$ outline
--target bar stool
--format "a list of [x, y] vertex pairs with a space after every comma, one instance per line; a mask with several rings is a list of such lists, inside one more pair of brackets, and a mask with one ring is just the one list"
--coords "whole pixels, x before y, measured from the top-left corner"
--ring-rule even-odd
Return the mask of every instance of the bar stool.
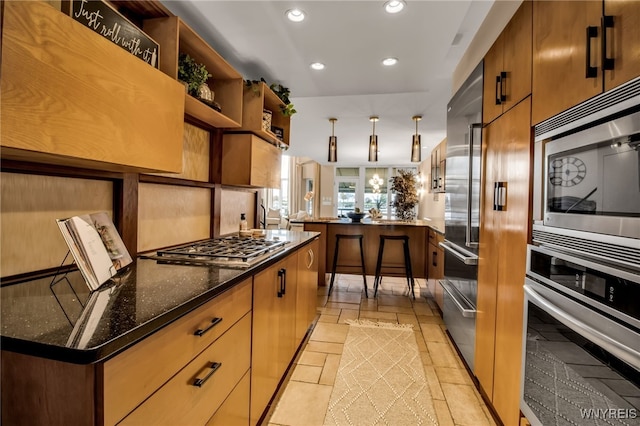
[[414, 283], [414, 277], [413, 279], [409, 247], [409, 237], [402, 235], [380, 235], [380, 241], [376, 266], [374, 285], [374, 298], [376, 297], [378, 288], [382, 278], [381, 275], [381, 271], [385, 241], [390, 240], [401, 241], [403, 245], [404, 261], [404, 266], [384, 266], [387, 268], [404, 268], [407, 279], [408, 286], [411, 291], [414, 300], [415, 300]]
[[359, 265], [354, 265], [338, 264], [339, 248], [341, 240], [358, 240], [359, 244], [361, 262], [360, 266], [362, 270], [363, 281], [364, 283], [365, 297], [368, 298], [367, 285], [366, 281], [365, 268], [363, 245], [363, 235], [361, 234], [345, 235], [347, 234], [336, 234], [336, 241], [334, 253], [333, 264], [328, 295], [330, 297], [333, 286], [335, 277], [336, 270], [338, 266], [349, 267], [356, 267]]

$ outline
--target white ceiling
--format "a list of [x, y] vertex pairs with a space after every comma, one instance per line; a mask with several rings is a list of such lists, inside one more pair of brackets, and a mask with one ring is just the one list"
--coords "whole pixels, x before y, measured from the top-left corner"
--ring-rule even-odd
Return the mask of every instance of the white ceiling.
[[[368, 116], [377, 115], [380, 119], [376, 126], [380, 149], [378, 165], [410, 165], [411, 138], [416, 128], [411, 116], [424, 115], [419, 125], [423, 148], [422, 159], [427, 159], [432, 148], [446, 136], [446, 105], [451, 96], [451, 75], [492, 5], [494, 0], [408, 1], [404, 11], [394, 15], [386, 13], [383, 8], [384, 1], [256, 1], [182, 0], [162, 2], [175, 14], [181, 17], [247, 79], [264, 79], [270, 83], [279, 83], [291, 89], [291, 100], [298, 112], [291, 118], [291, 137], [288, 155], [307, 157], [326, 165], [328, 138], [331, 134], [330, 117], [336, 117], [335, 134], [338, 139], [338, 160], [337, 166], [367, 165], [368, 140], [373, 128]], [[294, 23], [286, 20], [285, 11], [298, 7], [308, 15], [304, 22]], [[398, 65], [385, 68], [380, 62], [387, 57], [398, 57]], [[327, 67], [321, 71], [314, 71], [308, 66], [315, 61], [323, 62]]]

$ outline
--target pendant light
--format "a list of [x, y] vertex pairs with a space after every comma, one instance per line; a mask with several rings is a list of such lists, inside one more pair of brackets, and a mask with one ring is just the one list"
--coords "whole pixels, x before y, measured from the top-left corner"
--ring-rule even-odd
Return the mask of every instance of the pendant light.
[[372, 135], [370, 137], [369, 145], [368, 162], [378, 162], [378, 144], [377, 137], [375, 134], [375, 123], [379, 120], [379, 116], [370, 116], [369, 118], [373, 125]]
[[411, 162], [421, 162], [421, 137], [418, 133], [418, 123], [422, 118], [422, 116], [418, 115], [411, 118], [415, 121], [416, 130], [415, 135], [413, 135], [412, 141], [411, 158]]
[[328, 154], [328, 162], [337, 162], [337, 138], [334, 134], [334, 127], [335, 123], [337, 120], [337, 118], [329, 118], [329, 120], [332, 124], [332, 134], [329, 139]]

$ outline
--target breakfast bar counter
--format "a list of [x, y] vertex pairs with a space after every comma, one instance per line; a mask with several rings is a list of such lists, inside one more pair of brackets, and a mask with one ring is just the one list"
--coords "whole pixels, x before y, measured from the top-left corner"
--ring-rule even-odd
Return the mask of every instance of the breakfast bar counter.
[[[378, 248], [381, 235], [402, 236], [408, 236], [412, 267], [414, 278], [426, 278], [428, 270], [427, 261], [427, 248], [430, 236], [435, 233], [444, 234], [444, 220], [419, 220], [407, 221], [382, 219], [377, 221], [367, 218], [359, 222], [353, 222], [348, 219], [307, 219], [304, 223], [304, 230], [320, 232], [319, 269], [318, 277], [320, 286], [325, 285], [325, 273], [331, 273], [337, 233], [350, 235], [363, 234], [365, 271], [366, 275], [375, 275]], [[401, 243], [388, 242], [385, 246], [384, 265], [390, 266], [381, 270], [382, 276], [405, 276], [402, 267], [404, 263], [403, 252]], [[356, 248], [347, 250], [340, 250], [340, 264], [353, 265], [360, 265], [360, 253]], [[359, 267], [338, 267], [336, 273], [360, 273]]]

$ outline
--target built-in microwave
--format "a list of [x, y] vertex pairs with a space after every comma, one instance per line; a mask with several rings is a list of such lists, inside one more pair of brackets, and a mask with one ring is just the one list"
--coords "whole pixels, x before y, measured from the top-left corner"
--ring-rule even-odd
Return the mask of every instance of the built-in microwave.
[[605, 93], [536, 126], [536, 142], [541, 142], [543, 151], [542, 218], [545, 226], [624, 238], [640, 239], [640, 79], [636, 79], [620, 87]]

